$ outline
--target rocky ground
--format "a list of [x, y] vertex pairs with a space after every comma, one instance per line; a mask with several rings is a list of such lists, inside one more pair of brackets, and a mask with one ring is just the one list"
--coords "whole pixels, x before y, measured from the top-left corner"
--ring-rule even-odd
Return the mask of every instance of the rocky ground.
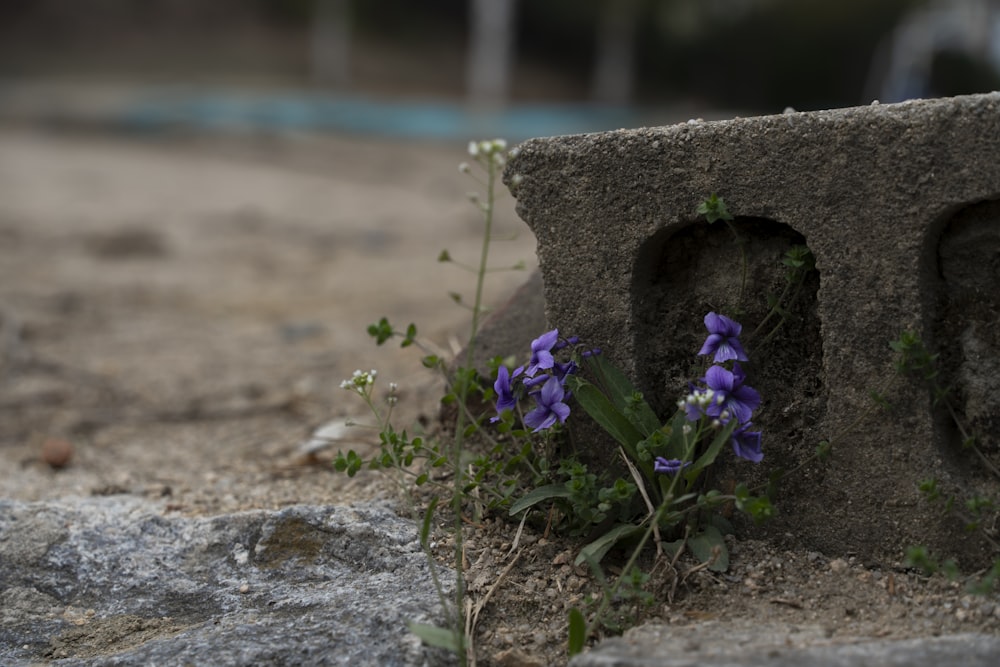
[[[355, 369], [378, 368], [380, 381], [400, 383], [398, 422], [434, 431], [441, 385], [419, 365], [419, 351], [374, 347], [364, 328], [385, 314], [400, 326], [412, 321], [443, 356], [459, 350], [469, 319], [446, 292], [470, 293], [472, 278], [455, 266], [435, 261], [441, 249], [474, 263], [480, 240], [481, 223], [464, 194], [476, 186], [457, 171], [465, 145], [388, 142], [339, 137], [121, 139], [51, 134], [9, 126], [0, 133], [0, 498], [42, 500], [89, 496], [143, 497], [159, 503], [166, 515], [207, 516], [244, 509], [394, 500], [404, 514], [420, 515], [382, 474], [362, 473], [351, 479], [330, 470], [331, 449], [310, 455], [301, 446], [316, 428], [331, 421], [365, 418], [362, 404], [338, 386]], [[959, 584], [922, 576], [897, 562], [872, 564], [852, 555], [780, 550], [750, 535], [731, 543], [732, 565], [725, 574], [699, 570], [684, 560], [654, 567], [652, 606], [620, 606], [612, 620], [624, 625], [637, 620], [659, 621], [677, 636], [677, 652], [698, 652], [726, 639], [705, 629], [785, 628], [786, 643], [836, 643], [868, 638], [924, 637], [959, 632], [1000, 633], [1000, 599], [967, 595]], [[468, 523], [465, 556], [478, 665], [565, 664], [566, 612], [600, 590], [590, 572], [572, 564], [579, 543], [489, 517]], [[534, 262], [534, 241], [506, 198], [501, 204], [500, 233], [517, 236], [495, 246], [496, 265]], [[527, 278], [523, 272], [493, 274], [487, 301], [496, 304]], [[375, 447], [371, 432], [354, 428], [337, 444], [369, 453]], [[440, 560], [451, 561], [447, 531], [435, 537]]]

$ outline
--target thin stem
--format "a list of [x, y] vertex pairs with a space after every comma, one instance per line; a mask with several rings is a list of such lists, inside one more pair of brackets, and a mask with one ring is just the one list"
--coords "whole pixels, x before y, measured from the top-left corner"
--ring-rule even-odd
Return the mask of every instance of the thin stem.
[[[454, 542], [456, 574], [455, 607], [460, 621], [455, 628], [459, 644], [458, 656], [461, 665], [467, 665], [471, 656], [467, 655], [471, 645], [464, 633], [465, 623], [465, 611], [464, 607], [465, 587], [462, 557], [464, 548], [462, 514], [462, 490], [464, 486], [465, 473], [461, 463], [464, 446], [464, 438], [467, 416], [467, 410], [459, 409], [456, 421], [452, 456], [455, 463], [455, 483], [452, 493], [452, 509], [454, 516]], [[472, 368], [476, 341], [482, 313], [482, 298], [490, 245], [495, 195], [496, 165], [491, 154], [484, 161], [487, 170], [486, 189], [486, 202], [482, 207], [484, 218], [483, 240], [477, 277], [470, 335], [466, 353], [465, 368]], [[464, 406], [468, 393], [468, 383], [462, 383], [457, 401]]]
[[741, 283], [737, 302], [739, 306], [742, 306], [748, 275], [748, 260], [745, 245], [745, 241], [740, 235], [734, 226], [732, 221], [727, 219], [725, 222], [731, 231], [740, 250], [742, 263], [742, 272]]

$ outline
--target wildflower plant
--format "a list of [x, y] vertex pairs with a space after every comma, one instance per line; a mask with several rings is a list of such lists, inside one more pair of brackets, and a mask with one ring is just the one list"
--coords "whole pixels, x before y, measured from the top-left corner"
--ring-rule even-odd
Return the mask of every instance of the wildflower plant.
[[[473, 365], [476, 338], [484, 313], [483, 290], [487, 273], [496, 269], [488, 266], [498, 177], [508, 158], [507, 143], [501, 139], [470, 142], [468, 149], [470, 161], [459, 164], [459, 171], [476, 179], [485, 191], [467, 196], [481, 215], [483, 226], [481, 251], [478, 264], [465, 264], [455, 260], [446, 248], [439, 253], [438, 261], [451, 263], [476, 275], [471, 304], [458, 292], [449, 293], [453, 301], [471, 311], [471, 325], [464, 363], [454, 370], [418, 340], [416, 326], [411, 323], [403, 330], [397, 330], [386, 317], [368, 327], [368, 332], [379, 346], [392, 339], [401, 339], [401, 347], [417, 346], [427, 353], [422, 360], [424, 367], [441, 372], [447, 384], [447, 391], [441, 402], [458, 406], [451, 442], [428, 441], [394, 430], [390, 420], [392, 407], [395, 403], [395, 389], [391, 384], [387, 410], [383, 412], [372, 397], [376, 371], [358, 372], [340, 386], [359, 395], [376, 418], [380, 439], [380, 452], [366, 461], [353, 450], [338, 453], [334, 463], [335, 469], [353, 475], [363, 468], [393, 468], [413, 477], [416, 485], [430, 484], [442, 490], [451, 511], [456, 576], [453, 596], [448, 600], [440, 585], [438, 589], [449, 617], [445, 628], [414, 622], [409, 628], [426, 643], [453, 651], [462, 665], [475, 660], [471, 637], [474, 624], [467, 615], [465, 603], [463, 504], [474, 493], [484, 492], [491, 506], [507, 501], [518, 485], [507, 473], [525, 462], [530, 480], [538, 479], [541, 473], [530, 464], [534, 458], [517, 454], [496, 462], [497, 444], [485, 455], [472, 457], [467, 446], [469, 438], [478, 431], [486, 416], [473, 414], [469, 407], [471, 397], [477, 392], [488, 401], [494, 398], [488, 383], [484, 388]], [[565, 411], [559, 387], [544, 388], [546, 411], [537, 415], [537, 425], [549, 424]], [[431, 521], [440, 497], [435, 496], [425, 511], [420, 537], [433, 571], [436, 565], [429, 546]], [[497, 480], [493, 485], [483, 484], [491, 474]], [[521, 269], [524, 265], [518, 264], [505, 269]]]
[[[579, 490], [579, 478], [587, 474], [584, 464], [573, 462], [574, 475], [566, 480], [536, 488], [512, 504], [510, 512], [515, 515], [545, 501], [554, 501], [573, 526], [585, 519], [598, 523], [613, 515], [619, 521], [581, 551], [579, 561], [600, 560], [615, 543], [643, 532], [648, 524], [669, 535], [685, 524], [695, 535], [706, 536], [720, 549], [726, 548], [719, 530], [697, 524], [704, 511], [732, 501], [754, 509], [755, 518], [764, 518], [769, 512], [769, 503], [745, 494], [742, 498], [700, 489], [700, 481], [728, 443], [736, 457], [757, 463], [763, 459], [762, 434], [752, 426], [752, 417], [762, 398], [749, 384], [739, 362], [749, 360], [739, 339], [741, 324], [723, 315], [711, 312], [704, 319], [708, 335], [698, 354], [711, 361], [703, 376], [692, 383], [678, 402], [675, 414], [663, 423], [643, 397], [599, 349], [588, 348], [576, 337], [561, 338], [557, 328], [544, 333], [532, 342], [529, 361], [513, 370], [500, 366], [494, 386], [497, 414], [492, 420], [512, 427], [519, 421], [533, 434], [555, 434], [578, 406], [616, 441], [631, 475], [614, 481], [610, 488], [622, 491], [617, 495], [605, 491], [598, 506], [605, 510], [593, 516], [573, 516], [580, 508], [572, 501]], [[644, 508], [634, 501], [644, 499]]]
[[[762, 398], [745, 373], [749, 358], [739, 322], [715, 311], [704, 315], [705, 340], [696, 354], [704, 360], [703, 372], [678, 393], [675, 412], [664, 421], [604, 352], [554, 328], [533, 339], [522, 364], [498, 358], [491, 361], [492, 378], [481, 377], [473, 364], [476, 337], [485, 309], [481, 303], [491, 244], [496, 181], [508, 157], [506, 142], [495, 140], [469, 144], [470, 163], [459, 165], [463, 174], [482, 172], [483, 194], [469, 195], [484, 219], [483, 242], [478, 265], [463, 265], [443, 249], [437, 259], [471, 271], [476, 277], [471, 305], [472, 323], [464, 364], [452, 368], [419, 341], [415, 324], [398, 331], [385, 317], [367, 329], [378, 345], [397, 338], [402, 346], [424, 348], [423, 366], [441, 372], [448, 386], [442, 402], [457, 407], [450, 441], [412, 436], [393, 427], [391, 416], [399, 394], [391, 382], [381, 402], [376, 396], [377, 371], [357, 371], [340, 386], [361, 398], [375, 418], [380, 440], [380, 452], [366, 460], [352, 450], [338, 453], [333, 466], [351, 476], [363, 469], [394, 469], [411, 478], [416, 486], [428, 485], [440, 491], [426, 508], [419, 538], [434, 569], [429, 540], [432, 518], [440, 499], [450, 508], [456, 582], [450, 600], [435, 578], [449, 617], [445, 628], [413, 623], [410, 629], [426, 643], [454, 651], [463, 665], [474, 661], [473, 635], [476, 615], [469, 617], [465, 599], [463, 517], [471, 509], [474, 521], [485, 512], [502, 511], [525, 520], [536, 510], [545, 509], [547, 525], [590, 540], [580, 551], [575, 563], [588, 563], [606, 591], [593, 618], [600, 624], [612, 600], [647, 601], [646, 576], [636, 561], [652, 538], [658, 555], [670, 554], [674, 561], [686, 548], [704, 567], [723, 572], [729, 564], [724, 534], [732, 529], [718, 511], [729, 504], [762, 521], [773, 511], [767, 494], [756, 496], [743, 484], [727, 495], [709, 487], [709, 471], [725, 451], [743, 462], [760, 463], [764, 457], [762, 432], [752, 423]], [[580, 411], [603, 429], [618, 448], [607, 452], [607, 465], [596, 471], [566, 452], [568, 428]], [[628, 544], [632, 554], [612, 587], [598, 564], [614, 546]], [[789, 289], [793, 294], [811, 265], [807, 250], [786, 255]], [[577, 608], [569, 617], [570, 653], [579, 652], [592, 629]], [[713, 195], [701, 208], [708, 221], [725, 220], [741, 242], [723, 201]], [[612, 478], [607, 473], [616, 457], [622, 459], [622, 474]], [[495, 408], [487, 413], [475, 412], [473, 397]], [[777, 301], [771, 309], [782, 317], [769, 336], [785, 321]], [[451, 293], [454, 302], [466, 306], [463, 295]]]

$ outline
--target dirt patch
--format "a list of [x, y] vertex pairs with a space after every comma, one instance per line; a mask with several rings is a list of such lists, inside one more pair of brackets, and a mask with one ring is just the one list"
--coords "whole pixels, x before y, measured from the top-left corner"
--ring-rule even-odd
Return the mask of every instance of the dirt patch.
[[[385, 314], [401, 327], [415, 321], [423, 334], [447, 356], [465, 336], [467, 313], [448, 298], [448, 290], [469, 292], [469, 274], [435, 259], [442, 248], [472, 263], [478, 255], [481, 223], [464, 194], [475, 185], [457, 169], [465, 145], [407, 144], [324, 137], [241, 140], [126, 141], [9, 130], [0, 135], [0, 454], [7, 461], [0, 473], [0, 495], [36, 500], [73, 495], [131, 493], [165, 498], [174, 512], [207, 513], [299, 503], [345, 502], [382, 493], [382, 481], [372, 475], [354, 481], [331, 473], [322, 460], [303, 458], [298, 447], [317, 426], [336, 418], [365, 417], [363, 405], [338, 387], [356, 368], [379, 368], [381, 381], [399, 383], [403, 422], [434, 414], [440, 384], [419, 365], [419, 351], [376, 348], [364, 329]], [[497, 263], [534, 262], [534, 238], [512, 215], [510, 200], [501, 202], [500, 234], [517, 234], [516, 241], [496, 244]], [[56, 471], [42, 461], [43, 444], [62, 438], [74, 447], [70, 464]], [[528, 276], [521, 272], [495, 274], [487, 297], [496, 303]], [[365, 449], [374, 437], [356, 428], [345, 445]]]
[[51, 640], [51, 646], [44, 656], [51, 659], [71, 658], [86, 659], [117, 652], [140, 645], [148, 641], [176, 634], [188, 627], [169, 618], [154, 619], [127, 615], [117, 616], [101, 619], [91, 618], [85, 613], [68, 620], [78, 627], [67, 630]]

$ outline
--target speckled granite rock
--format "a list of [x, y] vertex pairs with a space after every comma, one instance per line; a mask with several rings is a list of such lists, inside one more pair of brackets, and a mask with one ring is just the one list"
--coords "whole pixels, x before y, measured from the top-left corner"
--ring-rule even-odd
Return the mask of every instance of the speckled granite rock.
[[[447, 664], [449, 656], [425, 649], [407, 629], [408, 621], [436, 622], [441, 612], [426, 558], [419, 545], [416, 526], [385, 507], [294, 506], [278, 511], [255, 511], [201, 518], [165, 515], [157, 505], [137, 500], [118, 497], [69, 500], [57, 503], [0, 502], [0, 664], [9, 665], [48, 663], [63, 665], [420, 665]], [[446, 587], [452, 576], [443, 572]]]

